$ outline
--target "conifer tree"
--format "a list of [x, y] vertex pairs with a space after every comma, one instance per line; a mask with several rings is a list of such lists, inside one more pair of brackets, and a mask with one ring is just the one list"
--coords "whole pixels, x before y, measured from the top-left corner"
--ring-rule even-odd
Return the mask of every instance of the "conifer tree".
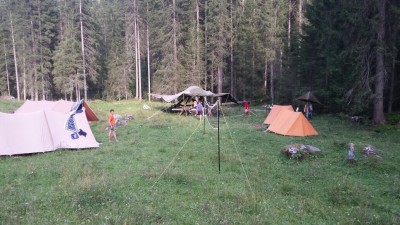
[[1, 51], [0, 60], [0, 95], [6, 95], [11, 96], [11, 79], [10, 68], [11, 61], [10, 56], [12, 55], [9, 50], [11, 50], [7, 47], [10, 46], [9, 43], [9, 29], [7, 29], [8, 19], [8, 15], [6, 9], [6, 2], [4, 1], [0, 1], [0, 53]]
[[157, 25], [158, 29], [153, 29], [151, 35], [154, 45], [154, 51], [153, 55], [155, 56], [152, 66], [155, 70], [154, 75], [154, 88], [161, 93], [177, 93], [179, 89], [185, 87], [184, 83], [180, 82], [186, 76], [186, 72], [178, 55], [183, 54], [184, 45], [184, 40], [182, 40], [180, 17], [179, 0], [167, 2], [157, 0], [152, 2], [153, 11], [151, 12], [152, 16], [151, 20], [153, 24]]
[[386, 36], [386, 18], [395, 18], [385, 1], [377, 1], [373, 0], [364, 2], [356, 1], [351, 1], [336, 3], [326, 0], [320, 0], [308, 6], [306, 16], [309, 22], [304, 28], [304, 40], [301, 46], [301, 54], [299, 64], [302, 83], [309, 83], [314, 82], [314, 86], [322, 90], [324, 95], [326, 107], [329, 111], [345, 111], [352, 114], [369, 113], [374, 119], [374, 123], [381, 124], [385, 122], [383, 111], [383, 105], [385, 101], [384, 90], [386, 86], [384, 68], [389, 68], [386, 59], [395, 48], [387, 48], [387, 44], [393, 36]]
[[82, 73], [84, 85], [84, 98], [87, 99], [88, 97], [88, 83], [96, 84], [97, 80], [97, 72], [99, 65], [99, 55], [98, 51], [99, 47], [99, 37], [97, 32], [98, 26], [96, 22], [93, 17], [95, 8], [96, 2], [92, 2], [87, 0], [79, 0], [78, 6], [78, 10], [77, 15], [79, 15], [80, 40], [81, 42], [82, 66]]
[[108, 22], [109, 26], [109, 40], [107, 43], [108, 54], [107, 65], [108, 75], [106, 83], [106, 89], [107, 97], [113, 99], [129, 99], [132, 95], [130, 88], [132, 81], [132, 76], [131, 69], [134, 56], [132, 49], [134, 48], [132, 41], [135, 37], [131, 38], [132, 33], [127, 30], [126, 27], [130, 19], [128, 19], [131, 15], [129, 10], [125, 11], [123, 2], [120, 4], [113, 4], [109, 13], [110, 15]]
[[226, 37], [228, 36], [229, 24], [229, 15], [228, 6], [227, 2], [223, 1], [213, 0], [208, 0], [207, 26], [208, 30], [207, 33], [207, 58], [210, 62], [209, 68], [208, 68], [211, 74], [211, 84], [216, 83], [217, 92], [221, 93], [223, 91], [224, 71], [226, 67], [225, 60], [228, 54], [228, 41]]

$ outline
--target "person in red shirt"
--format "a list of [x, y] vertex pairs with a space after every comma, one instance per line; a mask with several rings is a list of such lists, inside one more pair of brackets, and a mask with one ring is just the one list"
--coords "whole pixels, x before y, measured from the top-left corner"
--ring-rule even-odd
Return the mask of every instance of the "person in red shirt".
[[249, 103], [246, 99], [244, 102], [244, 105], [245, 115], [248, 115], [250, 111], [249, 107]]
[[111, 142], [111, 136], [113, 133], [113, 136], [116, 142], [118, 142], [118, 140], [116, 134], [116, 124], [114, 114], [114, 109], [112, 109], [110, 110], [109, 119], [109, 135], [108, 134], [109, 138], [109, 142]]

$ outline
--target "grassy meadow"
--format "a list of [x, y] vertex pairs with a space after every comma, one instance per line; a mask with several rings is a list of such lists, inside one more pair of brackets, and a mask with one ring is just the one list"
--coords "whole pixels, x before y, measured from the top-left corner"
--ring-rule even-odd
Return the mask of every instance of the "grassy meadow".
[[[262, 131], [257, 126], [261, 126], [266, 116], [261, 106], [252, 106], [254, 114], [244, 117], [242, 107], [224, 107], [220, 123], [220, 150], [221, 170], [218, 172], [218, 150], [217, 119], [211, 117], [205, 124], [195, 118], [164, 113], [159, 110], [167, 104], [150, 102], [128, 101], [113, 102], [89, 101], [89, 105], [101, 120], [90, 124], [97, 141], [101, 143], [99, 149], [73, 150], [58, 150], [50, 153], [0, 157], [0, 224], [224, 224], [400, 224], [400, 130], [398, 125], [374, 126], [352, 123], [347, 120], [327, 115], [317, 115], [310, 121], [321, 135], [310, 137], [288, 137]], [[135, 118], [124, 127], [118, 127], [119, 143], [108, 142], [106, 127], [108, 114], [111, 107], [120, 115], [131, 114]], [[322, 151], [302, 161], [287, 158], [280, 152], [285, 145], [298, 143], [314, 145]], [[365, 158], [360, 152], [367, 143], [378, 149], [382, 158]], [[23, 103], [0, 100], [0, 112], [12, 112]], [[356, 163], [348, 163], [346, 159], [349, 141], [356, 144]], [[143, 110], [143, 104], [151, 105], [152, 110]]]

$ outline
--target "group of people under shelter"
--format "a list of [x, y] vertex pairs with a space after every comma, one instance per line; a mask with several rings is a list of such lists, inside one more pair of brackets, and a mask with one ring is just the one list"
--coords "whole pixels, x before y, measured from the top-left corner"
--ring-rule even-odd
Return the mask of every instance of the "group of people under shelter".
[[212, 110], [217, 103], [217, 102], [213, 105], [212, 105], [208, 102], [203, 99], [199, 98], [194, 101], [192, 108], [195, 109], [195, 115], [201, 120], [204, 115], [211, 116], [212, 116]]
[[189, 106], [184, 106], [181, 108], [181, 112], [180, 115], [181, 115], [185, 113], [187, 115], [189, 112], [190, 114], [194, 113], [195, 116], [199, 118], [199, 120], [202, 120], [203, 116], [212, 116], [214, 107], [216, 106], [218, 101], [213, 105], [206, 101], [202, 98], [197, 98], [193, 101], [193, 105]]

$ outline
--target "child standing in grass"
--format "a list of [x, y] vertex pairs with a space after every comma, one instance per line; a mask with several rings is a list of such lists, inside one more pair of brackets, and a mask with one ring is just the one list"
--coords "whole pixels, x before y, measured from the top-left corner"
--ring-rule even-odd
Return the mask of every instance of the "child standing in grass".
[[111, 142], [111, 136], [113, 133], [113, 136], [116, 142], [118, 142], [118, 140], [116, 134], [116, 126], [114, 114], [114, 109], [112, 109], [110, 110], [109, 119], [109, 127], [110, 125], [109, 133], [108, 138], [109, 136], [109, 142]]

